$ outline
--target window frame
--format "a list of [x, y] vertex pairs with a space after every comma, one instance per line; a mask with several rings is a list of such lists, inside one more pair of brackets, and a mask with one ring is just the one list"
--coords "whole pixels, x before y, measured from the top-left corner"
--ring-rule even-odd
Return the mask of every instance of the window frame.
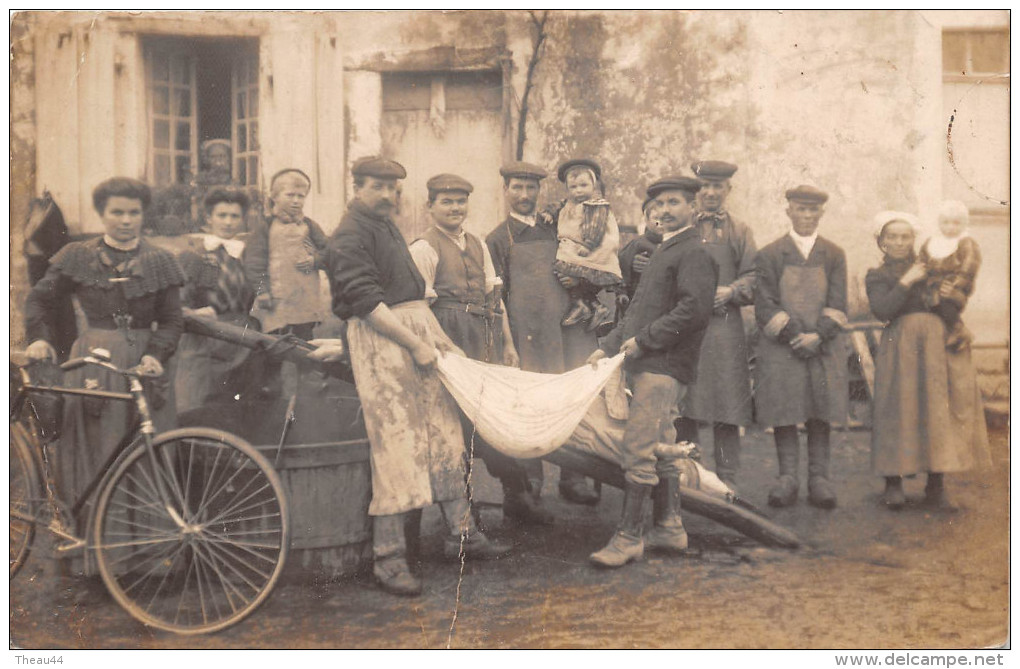
[[[954, 83], [961, 83], [974, 82], [980, 80], [985, 83], [1009, 85], [1010, 81], [1010, 72], [974, 72], [973, 67], [973, 42], [968, 38], [965, 42], [965, 74], [945, 71], [943, 64], [943, 82]], [[1009, 45], [1011, 35], [1009, 26], [985, 26], [983, 27], [947, 27], [942, 30], [941, 41], [941, 49], [945, 49], [945, 37], [950, 34], [971, 36], [980, 34], [997, 33], [1004, 34]], [[1009, 63], [1009, 56], [1007, 52], [1007, 68]]]
[[[196, 175], [199, 165], [197, 87], [197, 57], [186, 49], [163, 43], [145, 45], [143, 54], [146, 91], [146, 126], [147, 148], [146, 173], [148, 182], [156, 187], [165, 187], [179, 184], [176, 163], [179, 156], [188, 155], [191, 176]], [[179, 116], [174, 110], [175, 90], [186, 87], [173, 82], [172, 59], [182, 56], [188, 60], [189, 76], [188, 82], [190, 113], [188, 117]], [[156, 82], [154, 69], [158, 58], [166, 58], [168, 70], [165, 85], [168, 95], [167, 114], [155, 112], [155, 89], [164, 82]], [[156, 179], [156, 164], [158, 155], [167, 155], [170, 159], [170, 182], [158, 183]], [[168, 143], [166, 148], [155, 147], [155, 124], [156, 120], [165, 120], [168, 125]], [[189, 121], [189, 150], [176, 149], [178, 124], [185, 120]]]

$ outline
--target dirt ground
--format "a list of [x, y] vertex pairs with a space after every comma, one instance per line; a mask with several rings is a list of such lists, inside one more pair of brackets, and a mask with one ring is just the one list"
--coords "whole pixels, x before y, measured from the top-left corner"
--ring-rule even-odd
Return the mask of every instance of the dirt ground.
[[[598, 507], [579, 507], [558, 499], [551, 465], [544, 498], [559, 515], [555, 527], [503, 528], [498, 507], [485, 507], [482, 518], [495, 534], [516, 543], [514, 555], [493, 563], [467, 563], [458, 589], [458, 566], [440, 561], [440, 528], [434, 510], [426, 516], [424, 596], [412, 600], [384, 594], [365, 576], [334, 582], [312, 579], [282, 583], [255, 614], [230, 630], [206, 637], [179, 637], [145, 628], [119, 608], [100, 586], [60, 577], [38, 549], [10, 587], [10, 645], [25, 648], [715, 648], [965, 648], [1007, 644], [1009, 591], [1009, 449], [1005, 430], [992, 432], [994, 471], [947, 477], [961, 512], [950, 514], [929, 511], [921, 505], [924, 477], [906, 481], [910, 504], [900, 512], [889, 512], [878, 505], [882, 482], [868, 473], [870, 435], [867, 431], [834, 432], [833, 471], [841, 505], [831, 512], [812, 508], [803, 501], [791, 509], [765, 511], [773, 520], [797, 532], [807, 545], [796, 551], [767, 549], [696, 515], [684, 518], [691, 536], [691, 553], [682, 559], [647, 554], [642, 562], [611, 572], [590, 568], [586, 556], [610, 538], [620, 506], [621, 492], [606, 486]], [[771, 436], [753, 430], [746, 437], [740, 491], [763, 510], [776, 465]], [[497, 501], [500, 494], [490, 479], [479, 485], [479, 498]]]

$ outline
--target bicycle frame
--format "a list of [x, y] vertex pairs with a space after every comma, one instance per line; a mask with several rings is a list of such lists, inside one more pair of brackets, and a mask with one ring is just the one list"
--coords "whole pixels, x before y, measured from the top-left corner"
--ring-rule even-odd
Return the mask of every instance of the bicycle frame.
[[[141, 381], [135, 376], [129, 377], [129, 393], [122, 392], [54, 386], [44, 386], [32, 383], [27, 371], [19, 366], [22, 384], [10, 408], [10, 422], [16, 421], [31, 393], [51, 393], [62, 395], [90, 397], [116, 401], [134, 402], [137, 410], [136, 415], [126, 432], [105, 462], [101, 466], [97, 474], [88, 484], [70, 508], [71, 521], [77, 517], [81, 510], [122, 454], [142, 437], [151, 464], [156, 472], [157, 465], [152, 440], [155, 430]], [[161, 500], [174, 521], [183, 527], [185, 523], [170, 502], [170, 497], [161, 478], [156, 477], [155, 483]], [[48, 472], [44, 460], [44, 476], [48, 476]]]

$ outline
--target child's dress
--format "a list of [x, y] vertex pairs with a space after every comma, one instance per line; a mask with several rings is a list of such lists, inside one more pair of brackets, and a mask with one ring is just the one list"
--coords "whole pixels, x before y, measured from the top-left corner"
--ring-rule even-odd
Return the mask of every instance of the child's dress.
[[602, 198], [581, 203], [567, 202], [559, 213], [558, 220], [559, 245], [554, 266], [555, 271], [561, 274], [585, 280], [600, 288], [622, 283], [622, 274], [618, 258], [620, 236], [618, 224], [608, 202]]
[[[955, 251], [937, 258], [932, 248], [933, 240], [929, 239], [922, 246], [919, 258], [928, 270], [925, 289], [923, 295], [926, 304], [930, 307], [937, 307], [945, 301], [952, 302], [956, 308], [957, 316], [965, 306], [969, 297], [973, 291], [976, 275], [981, 265], [981, 256], [978, 244], [970, 236], [963, 236], [958, 239]], [[945, 280], [952, 285], [953, 291], [947, 298], [940, 295], [940, 287]]]

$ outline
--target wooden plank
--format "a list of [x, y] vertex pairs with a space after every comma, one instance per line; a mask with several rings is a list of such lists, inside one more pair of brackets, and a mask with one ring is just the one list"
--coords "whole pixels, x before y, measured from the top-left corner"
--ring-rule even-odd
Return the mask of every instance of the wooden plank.
[[851, 333], [851, 338], [855, 351], [859, 357], [862, 371], [867, 387], [869, 398], [874, 399], [875, 379], [875, 365], [873, 360], [865, 333], [859, 330]]

